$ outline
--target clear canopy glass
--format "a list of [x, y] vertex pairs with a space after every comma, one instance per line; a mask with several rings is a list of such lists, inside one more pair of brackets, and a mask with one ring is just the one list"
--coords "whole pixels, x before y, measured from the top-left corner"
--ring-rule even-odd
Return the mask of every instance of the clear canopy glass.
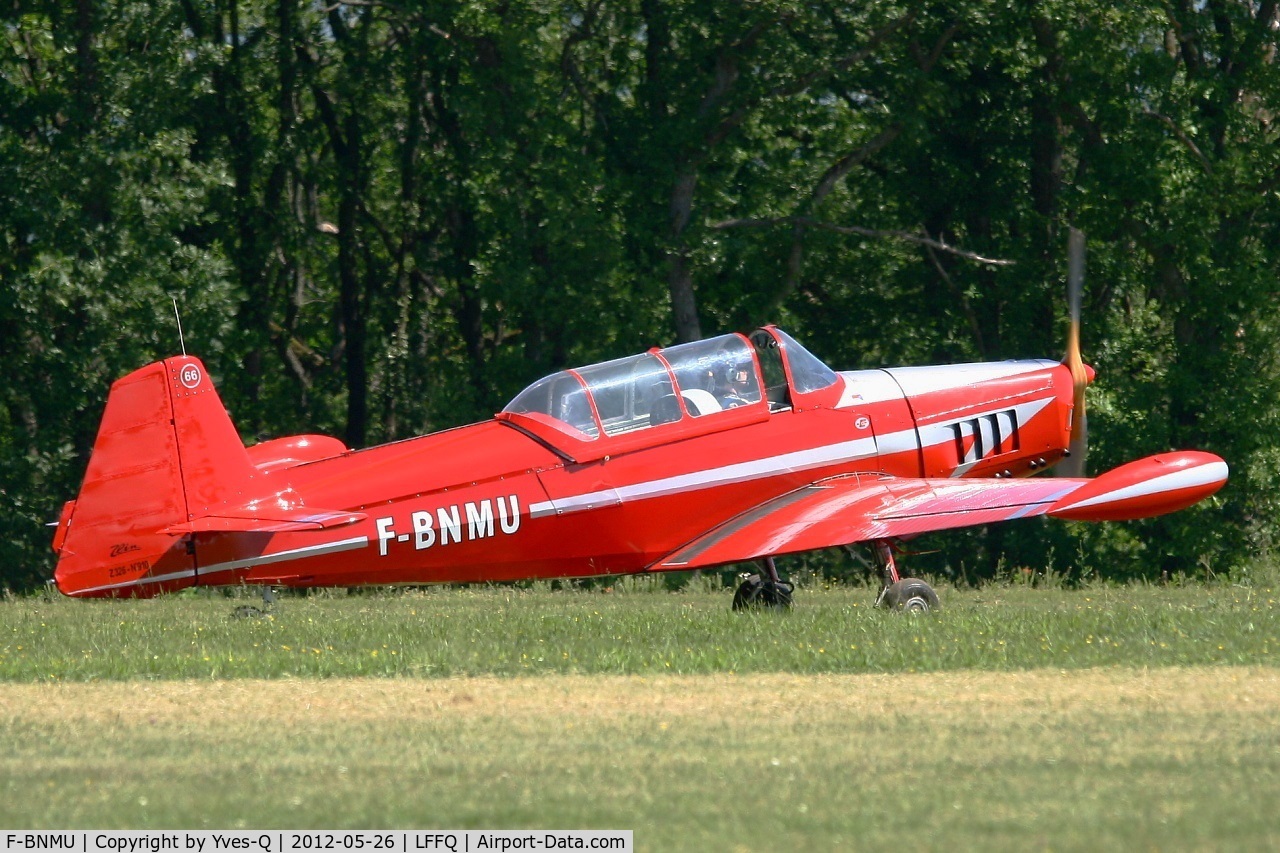
[[[839, 377], [785, 333], [775, 329], [761, 329], [748, 339], [735, 333], [557, 373], [539, 380], [520, 393], [503, 411], [508, 413], [545, 415], [568, 426], [587, 439], [620, 435], [688, 418], [698, 418], [761, 402], [768, 386], [771, 407], [785, 407], [787, 399], [785, 379], [779, 357], [779, 348], [785, 348], [796, 391], [805, 392], [828, 387]], [[768, 382], [761, 379], [762, 364]]]

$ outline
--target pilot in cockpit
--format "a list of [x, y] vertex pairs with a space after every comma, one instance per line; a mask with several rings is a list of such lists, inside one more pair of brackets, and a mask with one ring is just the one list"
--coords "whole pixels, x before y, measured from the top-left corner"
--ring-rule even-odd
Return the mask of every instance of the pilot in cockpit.
[[715, 385], [713, 392], [723, 408], [732, 408], [747, 405], [753, 400], [753, 372], [749, 354], [731, 351], [721, 354], [726, 360], [716, 366], [714, 375]]

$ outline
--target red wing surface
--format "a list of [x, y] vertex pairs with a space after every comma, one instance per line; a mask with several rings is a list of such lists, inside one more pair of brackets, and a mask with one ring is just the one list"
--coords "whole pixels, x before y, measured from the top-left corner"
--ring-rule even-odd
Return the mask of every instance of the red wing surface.
[[1054, 504], [1089, 481], [1077, 479], [909, 479], [852, 475], [814, 483], [765, 503], [735, 517], [673, 553], [654, 568], [663, 569], [699, 568], [780, 554], [800, 552], [870, 540], [908, 537], [927, 532], [1042, 515]]
[[1043, 515], [1086, 521], [1137, 519], [1176, 511], [1206, 498], [1226, 484], [1229, 466], [1218, 456], [1200, 451], [1178, 451], [1146, 457], [1115, 468], [1094, 479], [1064, 478], [1007, 479], [909, 479], [870, 475], [851, 475], [822, 480], [759, 505], [717, 526], [656, 564], [655, 569], [691, 569], [867, 541], [909, 537], [927, 532]]

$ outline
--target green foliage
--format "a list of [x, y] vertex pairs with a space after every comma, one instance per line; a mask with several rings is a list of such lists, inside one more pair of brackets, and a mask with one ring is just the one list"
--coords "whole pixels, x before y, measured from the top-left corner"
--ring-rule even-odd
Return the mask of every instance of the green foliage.
[[991, 577], [997, 565], [1035, 564], [1046, 552], [1073, 556], [1063, 571], [1123, 576], [1229, 571], [1277, 540], [1280, 392], [1277, 280], [1280, 71], [1272, 59], [1274, 8], [1226, 0], [1179, 6], [1059, 0], [1034, 5], [760, 2], [479, 3], [462, 0], [409, 4], [89, 2], [20, 4], [0, 15], [0, 359], [0, 561], [3, 585], [29, 589], [49, 572], [46, 523], [76, 490], [109, 381], [177, 347], [171, 299], [179, 299], [189, 348], [207, 361], [247, 439], [316, 430], [366, 444], [487, 417], [527, 383], [549, 371], [692, 336], [778, 321], [836, 367], [1057, 355], [1062, 346], [1065, 229], [1073, 224], [1089, 234], [1085, 351], [1100, 373], [1091, 401], [1094, 470], [1171, 447], [1204, 447], [1229, 460], [1233, 479], [1217, 501], [1165, 519], [1124, 526], [1029, 525], [937, 537], [954, 556], [929, 567], [959, 577]]

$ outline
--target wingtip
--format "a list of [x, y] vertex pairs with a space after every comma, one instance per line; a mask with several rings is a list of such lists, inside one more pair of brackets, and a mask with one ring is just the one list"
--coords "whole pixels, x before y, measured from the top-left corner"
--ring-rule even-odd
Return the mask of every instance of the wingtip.
[[1229, 479], [1229, 466], [1220, 456], [1202, 451], [1178, 451], [1150, 456], [1118, 467], [1092, 480], [1051, 507], [1047, 513], [1051, 516], [1080, 521], [1118, 521], [1158, 516], [1190, 507], [1219, 491]]

